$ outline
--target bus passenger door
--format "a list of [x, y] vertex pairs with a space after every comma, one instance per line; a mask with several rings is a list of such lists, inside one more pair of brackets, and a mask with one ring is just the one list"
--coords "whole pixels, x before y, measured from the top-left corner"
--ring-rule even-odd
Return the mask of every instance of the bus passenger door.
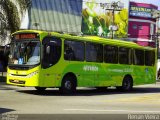
[[57, 70], [56, 65], [58, 62], [60, 58], [61, 54], [61, 39], [59, 38], [51, 37], [47, 37], [43, 40], [42, 45], [43, 43], [42, 56], [43, 56], [42, 59], [42, 76], [40, 77], [41, 81], [41, 83], [42, 83], [44, 87], [54, 87], [56, 86], [55, 77], [56, 73], [57, 75]]

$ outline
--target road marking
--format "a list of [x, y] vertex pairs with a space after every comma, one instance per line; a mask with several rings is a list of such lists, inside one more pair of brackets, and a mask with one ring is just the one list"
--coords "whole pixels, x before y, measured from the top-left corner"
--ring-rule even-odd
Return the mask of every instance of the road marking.
[[98, 109], [100, 110], [96, 109], [65, 109], [63, 110], [70, 111], [98, 111], [96, 112], [100, 111], [98, 112], [109, 111], [113, 111], [111, 112], [116, 111], [127, 111], [125, 110], [102, 110]]
[[63, 109], [66, 111], [81, 111], [94, 112], [125, 112], [138, 113], [160, 113], [160, 111], [144, 111], [130, 110], [108, 110], [102, 109], [104, 110], [100, 109]]
[[105, 102], [127, 102], [125, 103], [130, 102], [139, 102], [143, 103], [147, 102], [148, 103], [149, 102], [153, 104], [159, 104], [160, 100], [159, 101], [160, 95], [156, 94], [157, 95], [153, 94], [155, 95], [150, 95], [140, 96], [132, 97], [122, 98], [111, 100], [105, 100]]

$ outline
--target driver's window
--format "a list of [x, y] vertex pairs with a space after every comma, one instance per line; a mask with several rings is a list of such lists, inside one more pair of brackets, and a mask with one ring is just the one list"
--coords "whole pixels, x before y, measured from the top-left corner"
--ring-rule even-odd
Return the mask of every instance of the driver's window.
[[59, 60], [61, 55], [61, 40], [60, 38], [52, 37], [47, 37], [43, 40], [42, 45], [43, 43], [43, 59], [42, 57], [43, 61], [42, 59], [43, 64], [43, 68], [47, 68], [51, 66], [56, 64]]

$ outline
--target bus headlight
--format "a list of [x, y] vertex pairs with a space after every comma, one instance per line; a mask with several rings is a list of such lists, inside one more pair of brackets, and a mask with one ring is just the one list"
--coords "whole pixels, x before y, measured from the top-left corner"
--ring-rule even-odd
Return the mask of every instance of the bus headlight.
[[31, 73], [26, 76], [28, 78], [29, 78], [39, 73], [38, 71], [35, 71]]

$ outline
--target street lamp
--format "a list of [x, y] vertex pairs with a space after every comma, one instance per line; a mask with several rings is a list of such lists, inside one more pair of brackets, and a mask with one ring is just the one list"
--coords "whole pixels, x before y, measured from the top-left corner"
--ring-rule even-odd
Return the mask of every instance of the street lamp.
[[111, 38], [113, 39], [114, 37], [114, 31], [115, 31], [119, 28], [114, 24], [114, 20], [115, 18], [114, 17], [115, 11], [120, 11], [124, 8], [124, 4], [119, 1], [115, 2], [116, 1], [109, 3], [101, 3], [100, 5], [103, 9], [107, 10], [112, 11], [112, 25], [109, 26], [109, 30], [111, 30], [112, 34]]

